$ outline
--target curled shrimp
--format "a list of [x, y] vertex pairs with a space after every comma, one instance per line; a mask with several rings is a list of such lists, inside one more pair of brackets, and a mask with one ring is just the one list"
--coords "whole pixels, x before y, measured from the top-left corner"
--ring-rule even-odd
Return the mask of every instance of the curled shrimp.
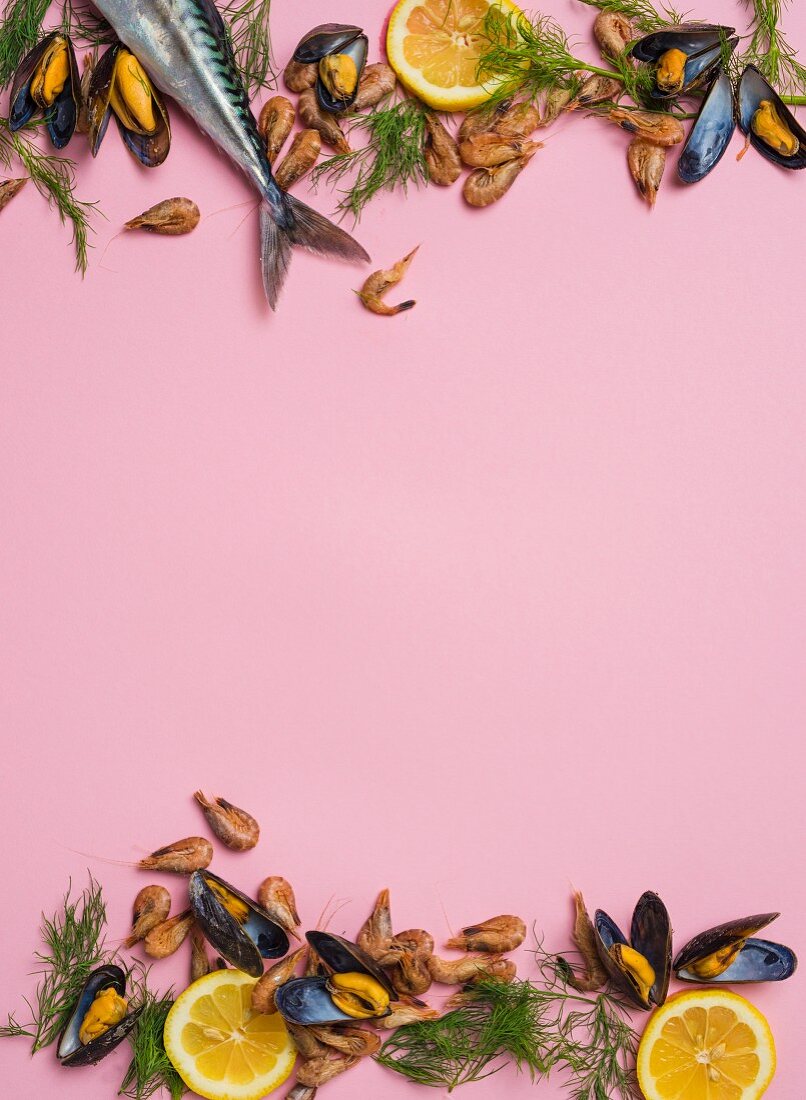
[[612, 60], [618, 58], [633, 39], [637, 37], [630, 21], [623, 15], [616, 11], [601, 11], [594, 21], [593, 32], [605, 60]]
[[349, 109], [351, 114], [360, 113], [376, 105], [383, 99], [394, 91], [396, 80], [395, 74], [391, 67], [384, 63], [375, 63], [366, 66], [361, 78], [355, 100]]
[[660, 187], [666, 163], [667, 154], [666, 149], [637, 136], [629, 145], [627, 155], [630, 173], [640, 193], [650, 207], [654, 207], [658, 191]]
[[316, 63], [301, 63], [292, 58], [284, 71], [284, 81], [288, 89], [298, 94], [314, 87], [318, 74], [318, 67]]
[[429, 181], [441, 186], [448, 186], [455, 182], [463, 170], [457, 142], [437, 117], [428, 113], [425, 117], [426, 133], [424, 147], [424, 157], [428, 170]]
[[288, 137], [293, 127], [295, 119], [295, 110], [293, 105], [285, 96], [275, 95], [268, 99], [261, 109], [258, 121], [258, 131], [266, 146], [269, 163], [273, 165], [281, 149]]
[[279, 187], [284, 191], [288, 191], [291, 187], [308, 173], [315, 164], [321, 151], [321, 138], [319, 132], [313, 129], [303, 129], [296, 134], [288, 152], [275, 171], [275, 179]]
[[427, 965], [432, 978], [438, 984], [457, 985], [464, 985], [482, 976], [487, 977], [490, 973], [490, 968], [499, 961], [500, 955], [481, 953], [475, 954], [469, 954], [457, 959], [446, 960], [436, 955], [429, 957]]
[[338, 154], [345, 154], [351, 152], [349, 144], [335, 116], [323, 111], [320, 106], [313, 88], [308, 88], [300, 95], [298, 105], [299, 117], [304, 127], [317, 130], [325, 143], [335, 149]]
[[459, 148], [462, 161], [470, 167], [478, 167], [491, 168], [522, 156], [529, 156], [540, 147], [537, 143], [519, 138], [503, 135], [493, 130], [478, 135], [462, 143]]
[[124, 941], [124, 947], [130, 948], [143, 939], [149, 931], [165, 921], [169, 916], [171, 905], [171, 897], [167, 889], [159, 885], [150, 885], [141, 889], [136, 896], [133, 907], [132, 929], [130, 934]]
[[147, 857], [139, 861], [137, 865], [140, 869], [151, 870], [180, 874], [187, 874], [208, 867], [213, 857], [213, 847], [207, 839], [199, 837], [188, 837], [156, 850]]
[[252, 815], [221, 797], [209, 799], [198, 789], [194, 794], [194, 798], [201, 808], [208, 823], [215, 836], [230, 849], [237, 851], [249, 850], [255, 847], [259, 841], [260, 829], [258, 823]]
[[502, 198], [508, 191], [529, 162], [535, 150], [530, 153], [491, 168], [480, 168], [470, 172], [463, 186], [463, 197], [470, 206], [477, 208], [483, 208], [492, 204]]
[[567, 110], [573, 110], [580, 106], [585, 107], [609, 101], [617, 101], [624, 92], [624, 86], [622, 82], [616, 79], [610, 78], [597, 74], [593, 74], [582, 83], [576, 95], [567, 105]]
[[383, 966], [390, 966], [397, 962], [403, 952], [402, 946], [394, 943], [392, 925], [389, 889], [383, 888], [378, 895], [371, 913], [360, 930], [356, 941], [359, 947], [376, 962]]
[[166, 958], [177, 951], [189, 934], [194, 923], [194, 917], [189, 909], [182, 913], [161, 923], [154, 928], [144, 937], [143, 944], [146, 954], [153, 958], [158, 959]]
[[311, 1059], [328, 1055], [328, 1047], [317, 1039], [309, 1025], [300, 1025], [287, 1022], [286, 1028], [301, 1058], [306, 1059]]
[[206, 948], [206, 944], [201, 929], [195, 921], [190, 931], [191, 949], [191, 958], [190, 971], [191, 983], [211, 972], [212, 966]]
[[330, 1049], [327, 1054], [304, 1060], [297, 1070], [296, 1078], [298, 1083], [305, 1085], [318, 1087], [358, 1064], [360, 1058], [356, 1056], [344, 1055]]
[[364, 1057], [374, 1055], [380, 1047], [381, 1043], [380, 1039], [374, 1032], [355, 1026], [309, 1025], [308, 1029], [320, 1043], [346, 1054], [358, 1057]]
[[364, 306], [373, 313], [384, 316], [391, 316], [410, 309], [417, 303], [413, 300], [404, 301], [394, 306], [387, 306], [382, 300], [382, 295], [393, 286], [401, 282], [419, 247], [419, 245], [390, 269], [377, 271], [369, 276], [358, 293], [359, 298]]
[[511, 915], [501, 915], [462, 929], [459, 935], [447, 941], [446, 946], [458, 950], [503, 953], [514, 950], [522, 944], [526, 937], [526, 925], [519, 917]]
[[434, 947], [433, 937], [423, 929], [412, 929], [396, 935], [393, 942], [403, 949], [401, 956], [390, 972], [390, 978], [397, 994], [417, 996], [428, 991], [432, 983], [432, 978], [428, 966], [428, 959], [433, 955]]
[[670, 147], [682, 142], [685, 136], [685, 131], [680, 121], [667, 113], [625, 109], [616, 107], [609, 111], [608, 118], [626, 131], [654, 144], [663, 147]]
[[274, 921], [295, 938], [300, 939], [296, 930], [300, 924], [300, 918], [297, 910], [294, 892], [290, 883], [281, 876], [268, 876], [260, 885], [257, 892], [257, 900], [259, 904], [269, 915]]
[[385, 1030], [394, 1029], [410, 1023], [437, 1019], [441, 1013], [418, 999], [405, 997], [390, 1003], [390, 1012], [384, 1017], [373, 1022], [374, 1027]]

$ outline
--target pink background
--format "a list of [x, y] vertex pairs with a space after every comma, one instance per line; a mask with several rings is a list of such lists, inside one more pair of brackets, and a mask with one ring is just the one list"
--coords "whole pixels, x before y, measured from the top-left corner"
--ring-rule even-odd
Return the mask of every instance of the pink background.
[[[353, 296], [362, 272], [298, 254], [277, 316], [263, 310], [256, 265], [257, 231], [247, 186], [174, 110], [175, 148], [159, 173], [138, 170], [112, 131], [97, 162], [80, 152], [80, 192], [104, 207], [87, 280], [73, 277], [67, 239], [31, 186], [3, 213], [2, 583], [4, 922], [0, 974], [3, 1012], [29, 994], [39, 912], [55, 908], [70, 875], [83, 884], [88, 853], [126, 861], [204, 826], [190, 796], [197, 785], [252, 809], [264, 827], [262, 846], [247, 856], [217, 853], [215, 868], [250, 890], [269, 872], [292, 879], [309, 927], [332, 896], [347, 902], [330, 927], [353, 935], [381, 885], [391, 886], [396, 926], [424, 925], [436, 934], [505, 910], [535, 921], [553, 948], [566, 947], [571, 883], [624, 922], [642, 889], [658, 889], [672, 912], [677, 941], [722, 920], [772, 908], [783, 911], [774, 935], [803, 947], [804, 552], [803, 217], [806, 179], [732, 152], [705, 184], [684, 192], [670, 170], [654, 214], [642, 207], [625, 170], [625, 135], [592, 119], [560, 123], [506, 200], [484, 213], [465, 208], [458, 186], [375, 202], [357, 232], [381, 267], [421, 243], [401, 296], [419, 300], [413, 312], [388, 321], [364, 313]], [[126, 1064], [122, 1052], [92, 1071], [60, 1072], [50, 1051], [30, 1061], [24, 1043], [0, 1044], [3, 1096], [112, 1097]], [[795, 1100], [803, 1095], [801, 992], [799, 980], [750, 992], [773, 1024], [781, 1063], [770, 1097]], [[125, 219], [172, 193], [193, 196], [208, 217], [189, 239], [113, 238]], [[279, 60], [313, 22], [340, 17], [379, 31], [384, 6], [366, 0], [337, 8], [276, 0], [273, 30]], [[146, 880], [130, 869], [90, 860], [109, 897], [111, 937], [125, 934], [133, 895]], [[327, 1087], [327, 1097], [415, 1097], [415, 1090], [371, 1064]], [[593, 15], [578, 4], [555, 0], [547, 8], [586, 39]], [[472, 1095], [526, 1097], [531, 1087], [508, 1070]], [[158, 983], [185, 982], [186, 954], [153, 970]], [[740, 4], [716, 0], [699, 15], [745, 23]], [[806, 44], [806, 13], [794, 8], [787, 20], [794, 43]], [[558, 1078], [535, 1095], [563, 1096]]]

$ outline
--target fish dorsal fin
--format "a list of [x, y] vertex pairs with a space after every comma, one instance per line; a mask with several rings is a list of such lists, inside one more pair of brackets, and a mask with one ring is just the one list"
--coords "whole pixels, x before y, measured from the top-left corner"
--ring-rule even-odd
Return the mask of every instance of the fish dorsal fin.
[[235, 68], [235, 59], [230, 34], [219, 9], [214, 0], [195, 0], [199, 8], [206, 18], [212, 32], [227, 61]]

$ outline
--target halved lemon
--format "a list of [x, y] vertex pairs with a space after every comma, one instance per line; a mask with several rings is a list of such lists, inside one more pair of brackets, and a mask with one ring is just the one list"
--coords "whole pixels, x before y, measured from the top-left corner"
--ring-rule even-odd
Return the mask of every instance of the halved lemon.
[[732, 992], [712, 989], [681, 993], [670, 999], [652, 1015], [640, 1043], [637, 1062], [639, 1084], [647, 1100], [755, 1100], [765, 1092], [774, 1075], [776, 1062], [774, 1042], [768, 1023], [761, 1013], [744, 998]]
[[399, 0], [390, 17], [386, 43], [388, 60], [404, 87], [431, 107], [444, 111], [465, 111], [481, 105], [490, 97], [495, 83], [479, 84], [477, 77], [478, 60], [486, 41], [484, 34], [485, 18], [490, 8], [498, 8], [504, 16], [521, 12], [510, 0]]
[[251, 1009], [251, 992], [257, 980], [239, 971], [229, 969], [216, 971], [199, 979], [181, 994], [168, 1013], [164, 1029], [164, 1043], [168, 1057], [189, 1089], [207, 1100], [258, 1100], [275, 1089], [287, 1079], [293, 1069], [296, 1053], [281, 1016], [256, 1013]]

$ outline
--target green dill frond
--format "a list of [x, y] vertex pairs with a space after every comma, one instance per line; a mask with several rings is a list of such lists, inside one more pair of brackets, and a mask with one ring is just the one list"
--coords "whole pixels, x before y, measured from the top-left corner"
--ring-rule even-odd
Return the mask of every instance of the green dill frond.
[[50, 4], [49, 0], [9, 0], [5, 7], [4, 15], [0, 23], [0, 88], [5, 87], [11, 80], [20, 64], [39, 39], [44, 18]]
[[89, 884], [76, 900], [71, 900], [71, 885], [64, 897], [62, 907], [50, 918], [43, 916], [40, 930], [45, 949], [35, 953], [40, 980], [35, 993], [35, 1004], [25, 1001], [32, 1015], [28, 1025], [20, 1025], [13, 1014], [8, 1015], [6, 1027], [0, 1028], [0, 1037], [26, 1036], [32, 1039], [32, 1053], [50, 1045], [58, 1038], [67, 1022], [80, 992], [91, 971], [111, 957], [104, 947], [106, 909], [101, 886], [90, 876]]
[[188, 1090], [167, 1056], [163, 1039], [165, 1020], [174, 1002], [173, 991], [160, 995], [152, 991], [147, 984], [149, 969], [141, 968], [130, 975], [132, 990], [129, 1005], [133, 1008], [141, 1007], [141, 1011], [136, 1024], [128, 1038], [131, 1046], [132, 1057], [120, 1087], [118, 1095], [127, 1097], [131, 1100], [147, 1100], [161, 1090], [166, 1091], [173, 1100], [179, 1100]]
[[480, 83], [491, 90], [490, 103], [495, 104], [519, 95], [534, 103], [542, 93], [559, 88], [573, 87], [582, 71], [623, 80], [621, 72], [594, 65], [575, 56], [572, 44], [562, 27], [551, 17], [536, 13], [529, 17], [522, 14], [503, 14], [499, 8], [491, 7], [485, 17], [482, 46], [477, 67], [477, 76]]
[[806, 67], [797, 60], [797, 52], [789, 43], [781, 27], [781, 21], [786, 4], [784, 0], [744, 0], [752, 12], [752, 35], [749, 47], [740, 60], [745, 64], [751, 63], [759, 69], [768, 81], [780, 91], [797, 96], [806, 94]]
[[388, 106], [380, 107], [365, 115], [355, 117], [349, 124], [351, 136], [359, 130], [365, 131], [367, 139], [362, 147], [351, 152], [332, 156], [322, 162], [313, 170], [312, 179], [314, 187], [324, 180], [332, 187], [346, 180], [350, 181], [337, 206], [337, 211], [344, 215], [349, 213], [357, 223], [365, 207], [378, 193], [399, 188], [405, 192], [410, 183], [416, 186], [428, 183], [428, 171], [425, 158], [426, 117], [428, 110], [418, 99], [404, 98]]
[[269, 24], [271, 0], [228, 0], [219, 8], [229, 28], [230, 39], [236, 63], [248, 95], [253, 95], [258, 89], [273, 88], [276, 83], [276, 75], [273, 65]]
[[91, 4], [85, 2], [75, 3], [71, 0], [63, 0], [62, 9], [62, 31], [70, 36], [76, 46], [96, 46], [113, 44], [117, 39], [115, 32]]

